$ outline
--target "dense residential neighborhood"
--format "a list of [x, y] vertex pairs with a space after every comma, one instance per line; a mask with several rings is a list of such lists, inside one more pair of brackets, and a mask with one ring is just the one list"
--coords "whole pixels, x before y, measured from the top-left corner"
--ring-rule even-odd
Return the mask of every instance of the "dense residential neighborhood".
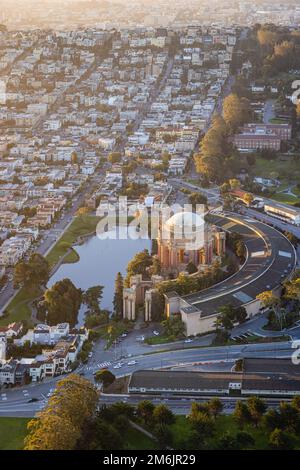
[[[300, 306], [300, 9], [297, 0], [209, 0], [152, 0], [43, 0], [0, 0], [0, 450], [76, 450], [80, 462], [81, 450], [109, 452], [101, 463], [136, 466], [135, 451], [146, 450], [158, 464], [182, 464], [183, 450], [190, 465], [199, 463], [202, 450], [300, 450], [300, 376], [299, 372]], [[127, 451], [125, 461], [113, 451]]]

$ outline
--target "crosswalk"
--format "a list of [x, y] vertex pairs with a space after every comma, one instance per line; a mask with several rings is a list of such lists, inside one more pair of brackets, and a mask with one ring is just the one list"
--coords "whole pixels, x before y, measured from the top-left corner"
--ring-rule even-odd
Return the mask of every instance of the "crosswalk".
[[86, 369], [88, 371], [92, 371], [100, 369], [109, 367], [110, 365], [111, 367], [111, 362], [107, 361], [108, 362], [104, 362], [102, 363], [96, 364], [93, 366], [87, 366]]

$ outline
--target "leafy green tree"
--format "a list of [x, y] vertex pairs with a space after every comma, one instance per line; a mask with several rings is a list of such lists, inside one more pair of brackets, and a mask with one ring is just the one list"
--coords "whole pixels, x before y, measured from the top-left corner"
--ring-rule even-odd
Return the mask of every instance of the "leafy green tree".
[[90, 312], [93, 313], [100, 313], [100, 303], [102, 299], [104, 286], [99, 285], [88, 288], [82, 295], [82, 300], [88, 307]]
[[295, 410], [297, 410], [297, 412], [300, 412], [300, 397], [299, 395], [295, 395], [297, 396], [294, 396], [291, 402], [291, 403]]
[[160, 275], [161, 273], [161, 264], [159, 258], [156, 256], [154, 256], [153, 259], [152, 268], [151, 266], [151, 271], [153, 275]]
[[146, 249], [141, 252], [137, 253], [132, 260], [128, 263], [127, 270], [127, 276], [125, 282], [126, 286], [128, 287], [129, 285], [130, 277], [136, 274], [141, 274], [145, 276], [147, 274], [147, 270], [152, 264], [152, 258], [147, 249]]
[[106, 369], [101, 370], [97, 371], [94, 377], [96, 382], [100, 382], [102, 383], [104, 387], [106, 387], [112, 384], [115, 380], [115, 376], [113, 373]]
[[95, 413], [98, 397], [95, 387], [87, 380], [75, 374], [72, 374], [58, 382], [56, 388], [47, 405], [38, 415], [35, 419], [29, 422], [28, 427], [29, 433], [26, 437], [24, 443], [24, 450], [70, 450], [74, 449], [76, 444], [85, 424]]
[[212, 437], [215, 431], [215, 424], [213, 419], [209, 414], [202, 411], [194, 411], [196, 412], [192, 412], [189, 416], [189, 420], [193, 429], [196, 431], [201, 438], [207, 438]]
[[254, 445], [255, 443], [255, 441], [253, 437], [250, 433], [244, 431], [240, 431], [236, 434], [236, 438], [237, 446], [239, 449], [245, 449]]
[[153, 416], [156, 422], [164, 426], [172, 424], [175, 422], [175, 418], [173, 413], [167, 406], [163, 404], [158, 404], [155, 408], [153, 412]]
[[82, 295], [81, 290], [76, 288], [70, 279], [64, 279], [57, 282], [44, 293], [44, 302], [47, 312], [47, 321], [49, 325], [55, 325], [59, 323], [66, 322], [70, 323], [73, 328], [77, 322], [77, 318], [82, 299]]
[[220, 450], [238, 450], [239, 448], [239, 444], [238, 444], [235, 436], [231, 433], [227, 431], [219, 438], [219, 439], [217, 443], [217, 448]]
[[292, 450], [294, 446], [293, 447], [293, 442], [292, 438], [289, 434], [282, 430], [276, 428], [270, 435], [269, 440], [269, 444], [272, 449], [279, 450]]
[[120, 433], [116, 430], [114, 426], [98, 419], [96, 422], [94, 437], [96, 441], [98, 449], [105, 450], [122, 450], [124, 445], [124, 440]]
[[249, 104], [248, 100], [244, 98], [240, 98], [235, 94], [230, 94], [224, 99], [223, 106], [223, 117], [228, 128], [233, 132], [240, 126], [245, 123], [249, 116]]
[[148, 423], [153, 421], [153, 415], [155, 407], [151, 401], [149, 400], [144, 400], [140, 402], [139, 403], [137, 407], [137, 414], [140, 418], [144, 420], [145, 423]]
[[247, 399], [247, 407], [250, 414], [251, 420], [254, 424], [257, 428], [267, 408], [265, 403], [261, 398], [254, 396], [251, 397]]
[[16, 264], [14, 271], [14, 283], [16, 286], [21, 285], [28, 287], [35, 286], [45, 286], [49, 280], [50, 274], [50, 270], [48, 262], [43, 256], [38, 253], [35, 253], [30, 256], [29, 261], [21, 261]]
[[124, 283], [122, 274], [118, 271], [115, 282], [115, 290], [113, 302], [114, 312], [118, 317], [122, 317], [123, 315], [123, 287]]
[[239, 400], [236, 404], [235, 409], [233, 413], [233, 416], [238, 425], [241, 429], [243, 429], [245, 425], [251, 422], [251, 416], [248, 408], [246, 404], [246, 403], [243, 402]]
[[164, 334], [169, 337], [171, 337], [178, 338], [183, 336], [185, 330], [185, 326], [181, 319], [182, 318], [178, 315], [172, 315], [174, 316], [168, 318], [161, 323], [164, 330]]
[[292, 404], [284, 402], [281, 402], [279, 407], [280, 415], [284, 429], [293, 432], [299, 430], [299, 426], [300, 422], [299, 419], [299, 414], [297, 410]]
[[189, 274], [193, 274], [197, 272], [198, 270], [195, 264], [191, 261], [187, 264], [186, 269], [186, 270]]
[[160, 449], [165, 449], [170, 446], [172, 445], [172, 434], [168, 426], [161, 424], [159, 424], [155, 426], [154, 433], [155, 435]]
[[223, 405], [220, 399], [216, 397], [209, 400], [208, 405], [210, 412], [214, 418], [215, 419], [221, 414], [223, 409]]
[[160, 322], [162, 319], [164, 314], [165, 306], [165, 300], [163, 294], [158, 291], [153, 291], [152, 293], [151, 308], [151, 321], [156, 322]]

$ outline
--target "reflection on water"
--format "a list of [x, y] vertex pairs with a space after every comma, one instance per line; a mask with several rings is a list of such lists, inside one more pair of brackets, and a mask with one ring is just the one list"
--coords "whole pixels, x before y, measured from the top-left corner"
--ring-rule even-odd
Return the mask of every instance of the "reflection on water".
[[[75, 286], [84, 290], [95, 285], [104, 285], [103, 297], [101, 307], [111, 310], [114, 293], [114, 284], [116, 275], [119, 271], [125, 276], [128, 262], [132, 259], [135, 254], [147, 248], [151, 251], [151, 240], [140, 238], [135, 240], [131, 239], [109, 239], [110, 232], [106, 232], [107, 238], [101, 240], [96, 236], [89, 239], [82, 245], [74, 247], [81, 258], [77, 263], [71, 264], [63, 264], [51, 278], [48, 284], [49, 287], [58, 281], [64, 278], [70, 278]], [[79, 314], [79, 324], [82, 324], [84, 311], [87, 309], [83, 305]], [[120, 228], [122, 237], [127, 229], [125, 228]]]

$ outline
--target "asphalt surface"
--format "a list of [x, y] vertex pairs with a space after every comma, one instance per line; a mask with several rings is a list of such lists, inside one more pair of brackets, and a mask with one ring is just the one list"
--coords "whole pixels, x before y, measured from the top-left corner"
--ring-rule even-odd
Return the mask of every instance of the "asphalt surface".
[[[122, 360], [120, 368], [116, 369], [113, 367], [120, 362], [112, 359], [111, 363], [106, 363], [106, 368], [110, 370], [118, 377], [130, 374], [135, 370], [148, 369], [175, 368], [186, 368], [198, 370], [200, 366], [202, 370], [230, 370], [236, 360], [242, 357], [269, 357], [273, 358], [280, 357], [288, 358], [291, 357], [292, 351], [291, 342], [284, 342], [280, 343], [259, 344], [251, 345], [239, 345], [224, 347], [194, 348], [160, 352], [152, 354], [137, 355]], [[2, 389], [0, 392], [0, 416], [32, 416], [44, 407], [49, 397], [55, 388], [56, 383], [61, 377], [57, 377], [38, 384], [31, 384], [27, 386], [11, 389]], [[89, 363], [75, 372], [82, 374], [86, 378], [93, 381], [93, 372], [104, 366], [104, 364], [95, 364]], [[128, 361], [136, 361], [135, 365], [128, 365]], [[120, 396], [111, 398], [115, 401], [120, 401]], [[29, 404], [30, 399], [37, 399], [38, 401]]]
[[226, 217], [215, 215], [210, 217], [210, 221], [219, 227], [230, 232], [237, 232], [243, 235], [248, 255], [245, 263], [239, 271], [223, 282], [201, 292], [188, 295], [183, 297], [188, 303], [198, 308], [202, 311], [202, 315], [205, 316], [217, 311], [223, 305], [231, 304], [235, 306], [239, 306], [255, 300], [258, 294], [263, 291], [273, 289], [281, 284], [283, 280], [289, 276], [293, 271], [296, 263], [296, 255], [293, 247], [290, 243], [280, 232], [269, 226], [248, 217], [233, 214]]

